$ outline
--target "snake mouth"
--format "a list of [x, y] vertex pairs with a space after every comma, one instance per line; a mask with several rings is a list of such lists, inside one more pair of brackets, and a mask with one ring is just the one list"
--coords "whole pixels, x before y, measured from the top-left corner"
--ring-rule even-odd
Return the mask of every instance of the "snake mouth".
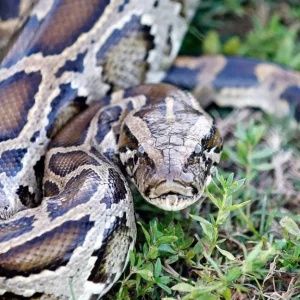
[[181, 210], [189, 206], [194, 203], [199, 199], [201, 195], [196, 188], [192, 187], [187, 187], [180, 184], [162, 184], [153, 189], [149, 192], [148, 197], [145, 197], [150, 203], [162, 209], [170, 211], [174, 211]]
[[177, 211], [186, 208], [196, 202], [197, 202], [200, 197], [193, 196], [189, 196], [177, 194], [170, 192], [171, 193], [164, 194], [158, 197], [154, 198], [148, 198], [148, 201], [152, 204], [162, 209], [169, 211]]

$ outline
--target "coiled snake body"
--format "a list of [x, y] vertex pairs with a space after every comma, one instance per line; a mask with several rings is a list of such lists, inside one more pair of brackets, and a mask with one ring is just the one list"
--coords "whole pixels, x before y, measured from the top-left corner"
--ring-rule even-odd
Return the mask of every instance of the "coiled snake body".
[[[131, 0], [67, 0], [15, 1], [14, 11], [7, 0], [0, 0], [1, 31], [10, 22], [10, 29], [1, 44], [3, 57], [0, 72], [0, 293], [5, 300], [10, 294], [45, 299], [71, 299], [72, 291], [77, 299], [96, 299], [104, 295], [119, 278], [127, 264], [129, 251], [134, 246], [136, 231], [131, 192], [119, 168], [124, 169], [146, 200], [162, 209], [175, 210], [184, 208], [198, 200], [220, 158], [222, 140], [211, 118], [205, 113], [191, 94], [178, 90], [174, 85], [190, 90], [198, 100], [215, 101], [220, 105], [255, 106], [276, 114], [287, 114], [293, 105], [299, 118], [300, 74], [272, 64], [249, 59], [217, 57], [178, 58], [169, 70], [198, 1], [154, 0], [145, 1]], [[19, 16], [20, 23], [10, 21]], [[28, 8], [36, 3], [32, 11]], [[162, 80], [165, 84], [154, 84]], [[136, 86], [145, 82], [150, 84]]]

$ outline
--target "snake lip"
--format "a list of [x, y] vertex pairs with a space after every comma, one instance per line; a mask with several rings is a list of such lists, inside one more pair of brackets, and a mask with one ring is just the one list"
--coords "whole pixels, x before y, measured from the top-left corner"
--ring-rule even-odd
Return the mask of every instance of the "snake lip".
[[150, 203], [164, 210], [171, 211], [176, 211], [181, 210], [185, 208], [198, 201], [199, 198], [195, 196], [189, 196], [176, 194], [172, 193], [168, 193], [156, 198], [148, 198]]
[[194, 197], [195, 193], [195, 189], [191, 187], [187, 187], [177, 183], [167, 184], [169, 183], [163, 183], [151, 189], [148, 198], [152, 199], [160, 197], [161, 198], [166, 198], [169, 196], [175, 196], [175, 195], [179, 197], [189, 198]]

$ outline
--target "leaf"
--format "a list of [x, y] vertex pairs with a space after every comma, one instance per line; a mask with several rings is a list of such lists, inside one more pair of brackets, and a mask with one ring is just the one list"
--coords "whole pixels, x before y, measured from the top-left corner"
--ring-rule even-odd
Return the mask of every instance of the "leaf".
[[203, 218], [202, 217], [190, 214], [190, 217], [195, 220], [201, 223], [202, 223], [212, 226], [212, 224], [210, 222]]
[[217, 244], [216, 246], [218, 250], [219, 250], [221, 254], [230, 260], [235, 260], [235, 257], [229, 252], [220, 248]]
[[167, 286], [161, 283], [157, 282], [157, 285], [164, 290], [169, 294], [173, 293], [172, 292], [171, 289]]
[[239, 37], [235, 36], [231, 38], [225, 43], [223, 50], [225, 55], [237, 55], [239, 53], [241, 46], [241, 42]]
[[138, 222], [138, 223], [141, 227], [145, 236], [147, 242], [150, 247], [150, 245], [151, 239], [149, 233], [148, 232], [144, 227], [141, 222]]
[[174, 255], [172, 256], [171, 256], [167, 259], [165, 261], [166, 264], [171, 264], [175, 262], [179, 259], [178, 255]]
[[232, 294], [230, 289], [228, 288], [226, 288], [224, 292], [223, 291], [222, 295], [225, 299], [226, 300], [231, 300], [232, 298]]
[[300, 237], [300, 230], [297, 224], [292, 219], [288, 217], [284, 217], [284, 218], [280, 220], [280, 225], [289, 233], [297, 237]]
[[221, 44], [219, 36], [217, 32], [213, 30], [212, 30], [208, 32], [203, 42], [203, 51], [205, 54], [209, 54], [213, 55], [221, 53]]
[[266, 171], [271, 170], [275, 168], [274, 164], [270, 163], [260, 163], [262, 164], [253, 165], [252, 167], [257, 170], [262, 171]]
[[227, 146], [225, 146], [223, 152], [227, 154], [228, 156], [234, 163], [241, 164], [241, 162], [238, 155], [237, 154], [237, 153]]
[[232, 282], [236, 280], [241, 276], [242, 272], [241, 268], [237, 267], [235, 267], [231, 269], [226, 273], [226, 279], [228, 283]]
[[172, 253], [170, 254], [175, 254], [178, 252], [174, 250], [170, 245], [166, 244], [163, 244], [158, 246], [159, 251], [163, 252]]
[[132, 268], [135, 264], [135, 254], [131, 249], [130, 252], [130, 264]]
[[234, 182], [228, 189], [228, 193], [231, 194], [235, 193], [237, 191], [244, 185], [245, 181], [245, 179], [241, 179], [239, 180]]
[[240, 162], [241, 163], [244, 165], [248, 165], [248, 158], [247, 160], [248, 154], [248, 148], [245, 142], [244, 142], [240, 140], [237, 143], [237, 151]]
[[171, 282], [173, 280], [169, 277], [167, 276], [163, 276], [158, 278], [158, 282], [162, 283], [163, 284], [167, 284]]
[[208, 188], [206, 188], [205, 192], [211, 201], [220, 209], [220, 204], [219, 204], [217, 199], [209, 192]]
[[151, 246], [149, 249], [149, 251], [147, 257], [150, 259], [156, 259], [158, 255], [158, 248], [155, 246]]
[[253, 262], [259, 255], [262, 249], [262, 242], [259, 242], [254, 248], [247, 256], [246, 259], [247, 263]]
[[273, 154], [273, 150], [270, 148], [264, 148], [266, 149], [258, 150], [254, 151], [252, 155], [252, 159], [263, 159], [269, 157]]
[[188, 239], [179, 245], [179, 248], [182, 249], [182, 250], [187, 248], [193, 244], [194, 240], [194, 238], [190, 238]]
[[175, 236], [163, 236], [159, 238], [156, 242], [156, 243], [158, 246], [162, 244], [169, 244], [173, 242], [175, 242], [179, 239]]
[[185, 292], [191, 292], [196, 289], [195, 288], [195, 287], [189, 284], [185, 283], [181, 283], [174, 285], [171, 289], [176, 291]]
[[155, 264], [155, 268], [154, 275], [155, 278], [159, 277], [160, 274], [162, 270], [162, 266], [160, 258], [158, 258]]
[[261, 139], [264, 133], [265, 133], [265, 129], [266, 129], [265, 125], [257, 125], [256, 127], [255, 125], [250, 135], [250, 137], [251, 143], [253, 147], [257, 145], [257, 144]]
[[160, 237], [158, 235], [157, 222], [155, 221], [153, 222], [151, 222], [150, 225], [150, 229], [152, 233], [153, 239], [156, 240]]
[[149, 271], [151, 270], [141, 269], [143, 270], [137, 270], [136, 273], [140, 275], [142, 278], [148, 281], [152, 280], [153, 276], [153, 272]]
[[227, 180], [227, 184], [229, 185], [232, 185], [233, 180], [234, 176], [234, 173], [232, 173], [228, 176]]
[[204, 219], [201, 217], [193, 215], [190, 215], [193, 219], [199, 222], [200, 222], [200, 226], [201, 226], [204, 233], [210, 240], [213, 240], [213, 233], [214, 229], [212, 224], [208, 221]]
[[226, 212], [235, 210], [239, 209], [243, 207], [250, 202], [251, 202], [251, 200], [247, 200], [249, 201], [246, 201], [242, 203], [226, 207], [224, 210]]
[[203, 246], [201, 241], [198, 241], [194, 247], [193, 250], [195, 254], [200, 254], [203, 250]]

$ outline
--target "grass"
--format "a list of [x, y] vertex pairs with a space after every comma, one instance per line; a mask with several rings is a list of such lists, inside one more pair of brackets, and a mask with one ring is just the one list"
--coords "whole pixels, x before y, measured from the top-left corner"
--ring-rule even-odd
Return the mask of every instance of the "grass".
[[[300, 299], [300, 227], [299, 184], [300, 129], [291, 117], [280, 119], [253, 110], [231, 111], [223, 109], [212, 111], [225, 139], [225, 146], [219, 169], [211, 185], [207, 188], [202, 202], [180, 212], [165, 212], [153, 207], [136, 195], [136, 207], [138, 226], [138, 236], [136, 248], [130, 255], [130, 265], [120, 281], [106, 299], [163, 299], [167, 300], [184, 299], [214, 300], [219, 299]], [[300, 44], [298, 40], [299, 30], [297, 26], [300, 11], [295, 0], [280, 4], [269, 1], [217, 1], [203, 1], [181, 50], [183, 54], [219, 53], [248, 56], [271, 60], [300, 70]], [[230, 31], [243, 19], [239, 27], [246, 29], [244, 33]], [[262, 14], [267, 9], [268, 13]]]

